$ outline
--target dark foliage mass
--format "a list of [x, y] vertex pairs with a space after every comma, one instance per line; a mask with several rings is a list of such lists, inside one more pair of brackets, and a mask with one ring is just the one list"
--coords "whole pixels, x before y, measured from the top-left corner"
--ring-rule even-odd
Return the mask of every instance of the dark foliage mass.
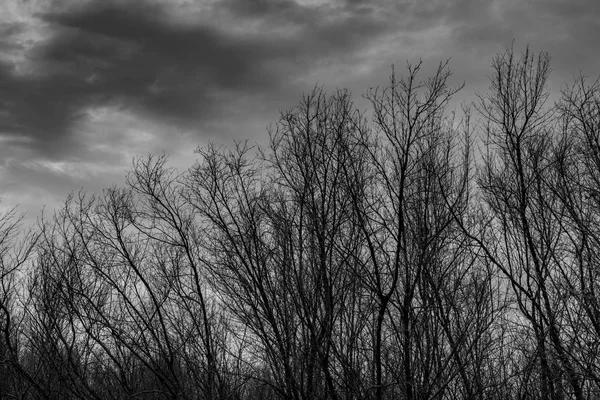
[[553, 105], [547, 102], [550, 59], [546, 53], [517, 55], [510, 49], [493, 59], [489, 91], [459, 117], [446, 111], [458, 88], [449, 87], [447, 65], [442, 63], [430, 78], [420, 79], [420, 64], [408, 66], [401, 78], [393, 72], [388, 86], [367, 92], [373, 116], [358, 112], [346, 90], [327, 94], [317, 88], [270, 128], [270, 147], [261, 150], [241, 141], [232, 148], [199, 147], [197, 163], [182, 173], [168, 167], [165, 157], [136, 158], [124, 188], [109, 188], [100, 195], [72, 194], [61, 209], [24, 234], [14, 211], [0, 219], [0, 399], [9, 399], [455, 399], [600, 399], [600, 83], [577, 78]]

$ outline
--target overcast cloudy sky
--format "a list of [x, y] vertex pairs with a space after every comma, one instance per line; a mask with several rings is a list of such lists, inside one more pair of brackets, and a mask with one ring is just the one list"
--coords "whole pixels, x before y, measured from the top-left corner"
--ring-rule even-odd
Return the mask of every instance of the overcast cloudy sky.
[[69, 191], [83, 188], [94, 190], [120, 182], [134, 155], [167, 152], [175, 164], [185, 167], [194, 161], [193, 149], [211, 140], [229, 144], [234, 138], [265, 141], [267, 125], [277, 118], [278, 110], [292, 106], [318, 82], [328, 88], [349, 87], [358, 99], [370, 86], [385, 84], [392, 62], [399, 66], [421, 58], [432, 70], [438, 62], [450, 57], [454, 83], [467, 82], [461, 100], [472, 100], [474, 91], [485, 91], [491, 58], [514, 40], [518, 51], [529, 43], [533, 51], [547, 50], [552, 55], [553, 84], [556, 88], [579, 72], [595, 78], [600, 71], [600, 0], [412, 0], [396, 1], [332, 0], [100, 0], [94, 1], [0, 0], [0, 193], [3, 208], [18, 204], [33, 217], [45, 203], [50, 209], [60, 202]]

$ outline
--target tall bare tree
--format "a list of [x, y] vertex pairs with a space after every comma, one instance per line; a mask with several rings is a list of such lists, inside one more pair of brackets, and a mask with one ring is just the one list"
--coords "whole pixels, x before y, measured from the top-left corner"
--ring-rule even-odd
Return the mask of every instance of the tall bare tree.
[[[554, 139], [554, 108], [544, 106], [548, 97], [547, 84], [550, 71], [550, 57], [545, 52], [535, 56], [527, 49], [519, 58], [510, 47], [494, 59], [489, 93], [481, 98], [479, 110], [483, 117], [487, 140], [487, 150], [478, 180], [489, 216], [487, 236], [480, 241], [487, 255], [505, 276], [513, 291], [515, 303], [521, 314], [512, 320], [515, 325], [526, 324], [519, 333], [531, 343], [525, 345], [525, 356], [536, 363], [522, 365], [521, 376], [534, 375], [536, 384], [529, 387], [538, 387], [543, 398], [560, 398], [571, 391], [577, 399], [583, 398], [581, 377], [568, 352], [562, 320], [564, 308], [560, 301], [561, 289], [557, 282], [557, 275], [562, 261], [556, 257], [561, 235], [561, 225], [556, 223], [553, 213], [559, 205], [552, 200], [547, 182]], [[563, 387], [563, 382], [570, 386], [570, 391]]]

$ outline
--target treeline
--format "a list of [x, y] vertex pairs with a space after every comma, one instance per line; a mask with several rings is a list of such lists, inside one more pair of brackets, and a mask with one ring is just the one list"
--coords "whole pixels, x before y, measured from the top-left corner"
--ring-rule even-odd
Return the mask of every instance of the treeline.
[[578, 78], [564, 90], [555, 105], [547, 101], [550, 59], [547, 53], [518, 55], [509, 49], [493, 59], [489, 91], [459, 117], [446, 111], [458, 88], [450, 87], [448, 66], [442, 63], [430, 78], [420, 79], [421, 64], [409, 65], [401, 77], [393, 72], [388, 86], [367, 92], [373, 115], [359, 112], [345, 89], [328, 94], [317, 88], [271, 127], [269, 149], [258, 149], [240, 141], [234, 148], [200, 147], [196, 164], [182, 173], [168, 167], [165, 157], [136, 158], [125, 187], [106, 189], [102, 195], [72, 194], [61, 208], [25, 235], [14, 212], [5, 215], [0, 225], [0, 398], [5, 399], [425, 399], [600, 399], [600, 83]]

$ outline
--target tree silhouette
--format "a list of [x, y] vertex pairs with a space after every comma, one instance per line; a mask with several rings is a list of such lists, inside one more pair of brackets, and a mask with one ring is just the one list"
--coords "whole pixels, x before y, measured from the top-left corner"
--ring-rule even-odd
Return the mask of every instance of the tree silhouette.
[[113, 187], [95, 195], [82, 192], [69, 195], [63, 206], [25, 232], [14, 210], [0, 217], [0, 398], [39, 399], [377, 399], [579, 399], [600, 397], [600, 309], [598, 257], [600, 242], [600, 84], [579, 77], [563, 90], [560, 101], [548, 105], [549, 54], [507, 50], [493, 59], [489, 91], [479, 96], [475, 111], [447, 112], [453, 97], [463, 86], [450, 87], [451, 73], [445, 61], [427, 78], [421, 78], [422, 63], [408, 64], [402, 75], [393, 69], [388, 85], [366, 92], [372, 114], [358, 110], [348, 90], [325, 91], [317, 86], [271, 125], [266, 149], [239, 141], [231, 149], [210, 144], [197, 149], [198, 162], [183, 172], [171, 168], [165, 155], [135, 158], [124, 188]]

